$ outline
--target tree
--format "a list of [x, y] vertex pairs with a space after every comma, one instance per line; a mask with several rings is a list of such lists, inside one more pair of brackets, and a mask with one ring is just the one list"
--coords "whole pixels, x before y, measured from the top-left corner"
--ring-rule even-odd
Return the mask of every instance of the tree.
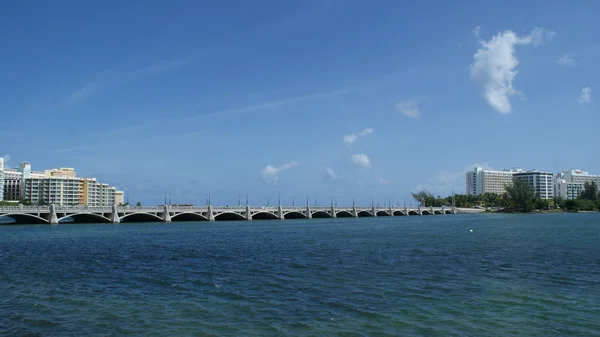
[[429, 192], [424, 189], [416, 193], [411, 193], [414, 199], [422, 205], [428, 206], [432, 205], [435, 199], [435, 197]]
[[554, 197], [554, 199], [555, 207], [562, 208], [566, 207], [565, 206], [565, 199], [563, 197], [557, 196], [558, 197]]
[[570, 211], [594, 211], [598, 209], [597, 204], [590, 200], [582, 199], [576, 199], [572, 200], [567, 200], [565, 204], [566, 208]]
[[138, 201], [136, 204], [136, 206], [140, 207], [141, 206], [142, 206], [141, 202]]
[[597, 182], [593, 181], [591, 182], [587, 182], [584, 184], [584, 188], [582, 192], [579, 197], [581, 199], [589, 200], [594, 202], [599, 199], [598, 192], [598, 187]]
[[505, 185], [505, 189], [509, 198], [512, 200], [513, 207], [517, 209], [525, 212], [529, 212], [533, 210], [535, 206], [535, 192], [528, 182], [526, 181], [515, 180], [511, 185]]

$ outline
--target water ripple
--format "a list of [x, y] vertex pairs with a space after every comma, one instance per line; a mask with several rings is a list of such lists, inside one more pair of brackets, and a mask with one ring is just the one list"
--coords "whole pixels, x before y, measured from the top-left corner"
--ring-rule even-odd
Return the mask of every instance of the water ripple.
[[591, 336], [600, 334], [600, 248], [597, 231], [598, 214], [565, 214], [549, 216], [494, 215], [437, 217], [408, 217], [270, 222], [197, 223], [162, 225], [120, 225], [13, 226], [0, 228], [0, 335], [15, 336], [66, 336], [70, 335], [133, 336], [322, 336]]

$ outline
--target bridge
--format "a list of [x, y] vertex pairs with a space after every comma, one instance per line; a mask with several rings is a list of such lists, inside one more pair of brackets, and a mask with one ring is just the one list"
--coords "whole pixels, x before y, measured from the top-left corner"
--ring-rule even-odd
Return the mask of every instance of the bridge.
[[123, 206], [101, 207], [87, 207], [83, 206], [67, 207], [50, 205], [52, 206], [16, 206], [0, 207], [0, 223], [3, 218], [10, 218], [18, 224], [58, 224], [62, 222], [89, 223], [159, 222], [208, 221], [249, 220], [334, 218], [428, 215], [436, 215], [455, 214], [457, 209], [449, 207], [380, 207], [376, 206], [364, 207], [351, 206], [347, 207], [328, 206], [324, 207], [318, 206], [312, 207], [308, 205], [304, 207], [288, 206], [262, 207], [243, 206], [233, 207], [195, 206], [177, 206], [173, 205], [151, 206]]

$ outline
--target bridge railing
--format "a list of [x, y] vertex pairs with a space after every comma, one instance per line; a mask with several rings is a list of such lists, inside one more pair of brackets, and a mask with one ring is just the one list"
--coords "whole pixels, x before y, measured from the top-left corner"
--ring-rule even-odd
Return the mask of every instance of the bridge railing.
[[[67, 206], [56, 206], [55, 211], [59, 213], [84, 212], [110, 213], [113, 209], [113, 206], [105, 207]], [[0, 206], [0, 212], [17, 212], [46, 213], [50, 212], [51, 206], [26, 206]], [[160, 206], [116, 206], [118, 212], [163, 212], [166, 206], [162, 205]], [[207, 211], [208, 206], [168, 206], [169, 211], [180, 211], [203, 212]], [[242, 212], [246, 210], [246, 206], [213, 206], [212, 211], [229, 211]], [[279, 206], [250, 206], [251, 211], [277, 211]], [[302, 211], [306, 211], [306, 206], [282, 206], [283, 210], [289, 211], [291, 210]], [[405, 209], [414, 210], [420, 208], [417, 206], [391, 206], [392, 211]], [[320, 210], [327, 211], [331, 210], [331, 206], [310, 206], [311, 211]], [[430, 210], [432, 207], [434, 210], [451, 209], [453, 207], [439, 207], [423, 206], [420, 210]], [[345, 210], [352, 209], [352, 206], [334, 206], [334, 210]], [[375, 211], [385, 210], [389, 210], [390, 206], [376, 206]], [[359, 210], [371, 210], [372, 206], [355, 206]]]
[[20, 212], [45, 213], [50, 212], [50, 206], [0, 206], [0, 212], [13, 212], [17, 211]]
[[108, 213], [112, 212], [112, 207], [93, 207], [95, 206], [90, 207], [82, 206], [59, 206], [55, 207], [55, 212], [60, 213], [66, 213], [83, 212], [104, 213]]

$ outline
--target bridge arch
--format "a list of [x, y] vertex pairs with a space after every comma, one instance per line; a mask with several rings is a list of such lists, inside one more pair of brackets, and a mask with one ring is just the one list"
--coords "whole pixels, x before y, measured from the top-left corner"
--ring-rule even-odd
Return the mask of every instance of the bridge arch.
[[244, 216], [240, 214], [235, 212], [231, 212], [227, 211], [219, 214], [215, 216], [215, 221], [234, 221], [247, 220]]
[[14, 220], [16, 224], [47, 224], [50, 222], [49, 221], [41, 217], [35, 215], [29, 214], [23, 213], [25, 214], [14, 214], [8, 213], [10, 214], [4, 214], [0, 215], [0, 219], [2, 217], [6, 217]]
[[163, 219], [157, 215], [149, 213], [141, 212], [137, 212], [133, 213], [127, 214], [120, 218], [120, 222], [128, 223], [143, 222], [163, 222]]
[[59, 223], [64, 222], [64, 220], [72, 219], [73, 223], [111, 223], [110, 219], [99, 214], [91, 213], [76, 213], [74, 214], [70, 214], [65, 216], [58, 219]]
[[277, 220], [278, 218], [276, 215], [270, 212], [261, 211], [252, 215], [252, 219], [255, 220]]
[[304, 213], [296, 211], [292, 211], [285, 214], [284, 213], [284, 218], [287, 219], [305, 219], [306, 217], [306, 215]]
[[407, 213], [410, 215], [419, 215], [419, 214], [418, 212], [414, 210], [411, 210]]
[[171, 221], [174, 222], [190, 222], [203, 221], [207, 221], [208, 219], [202, 215], [198, 213], [190, 212], [182, 212], [171, 216]]
[[353, 217], [352, 213], [351, 213], [348, 211], [339, 211], [336, 213], [336, 217], [343, 218]]
[[446, 214], [452, 214], [454, 213], [450, 210], [446, 210], [445, 213]]
[[373, 215], [368, 211], [359, 211], [357, 214], [358, 217], [372, 217]]
[[393, 215], [396, 216], [405, 216], [404, 212], [402, 211], [394, 211]]
[[422, 215], [432, 215], [429, 210], [423, 210], [422, 213]]
[[379, 210], [381, 211], [377, 211], [376, 214], [378, 216], [390, 216], [390, 215], [387, 211]]
[[435, 209], [434, 214], [443, 214], [442, 211], [438, 210], [436, 210]]
[[312, 213], [312, 218], [331, 218], [332, 216], [328, 213], [325, 211], [316, 211]]

